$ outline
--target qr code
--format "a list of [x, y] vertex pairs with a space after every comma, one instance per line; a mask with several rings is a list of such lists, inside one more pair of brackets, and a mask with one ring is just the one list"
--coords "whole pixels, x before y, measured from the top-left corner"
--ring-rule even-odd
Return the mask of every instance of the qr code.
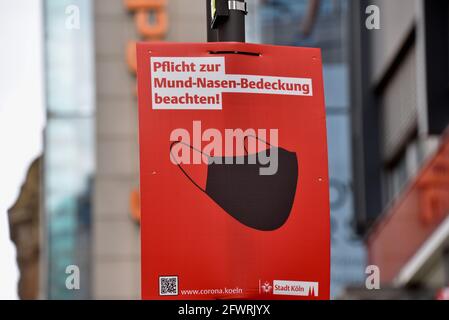
[[174, 296], [178, 295], [178, 277], [176, 276], [160, 276], [159, 279], [159, 294], [162, 296]]

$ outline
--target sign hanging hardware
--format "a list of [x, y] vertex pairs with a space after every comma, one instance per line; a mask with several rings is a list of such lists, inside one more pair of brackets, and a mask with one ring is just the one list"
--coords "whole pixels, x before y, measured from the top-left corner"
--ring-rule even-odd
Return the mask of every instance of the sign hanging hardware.
[[248, 7], [246, 1], [228, 0], [230, 1], [222, 0], [211, 0], [210, 5], [212, 21], [211, 24], [211, 29], [217, 29], [221, 25], [226, 22], [230, 15], [231, 10], [234, 11], [238, 11], [243, 12], [244, 15], [247, 15], [248, 11]]
[[239, 1], [232, 0], [228, 1], [228, 6], [229, 10], [236, 10], [244, 12], [245, 16], [248, 13], [247, 8], [247, 3], [244, 1]]

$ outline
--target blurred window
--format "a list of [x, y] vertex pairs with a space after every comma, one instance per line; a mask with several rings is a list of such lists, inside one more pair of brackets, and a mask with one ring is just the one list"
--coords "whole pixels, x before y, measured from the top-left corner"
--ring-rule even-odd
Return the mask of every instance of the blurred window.
[[[46, 291], [48, 299], [87, 299], [90, 295], [89, 243], [91, 228], [91, 208], [92, 178], [94, 170], [94, 97], [92, 25], [92, 0], [44, 0], [45, 22], [45, 62], [47, 113], [47, 127], [45, 132], [44, 177], [44, 206], [47, 249]], [[81, 281], [80, 290], [68, 290], [65, 285], [66, 269], [68, 265], [77, 265], [80, 269]], [[66, 23], [70, 17], [70, 10], [66, 11], [69, 6], [79, 10], [80, 28], [67, 28]]]

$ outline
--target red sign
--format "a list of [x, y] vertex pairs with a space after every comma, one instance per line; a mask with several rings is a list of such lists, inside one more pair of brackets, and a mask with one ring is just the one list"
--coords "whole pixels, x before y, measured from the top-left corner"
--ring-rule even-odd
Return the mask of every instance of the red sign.
[[191, 44], [187, 43], [142, 43], [137, 46], [140, 134], [142, 273], [142, 298], [147, 299], [329, 299], [330, 241], [326, 131], [321, 56], [319, 49], [285, 47], [232, 43]]

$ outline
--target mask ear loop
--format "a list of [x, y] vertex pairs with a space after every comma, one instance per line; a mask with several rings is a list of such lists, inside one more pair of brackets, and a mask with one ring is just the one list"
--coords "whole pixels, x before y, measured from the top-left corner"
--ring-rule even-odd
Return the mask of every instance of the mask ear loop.
[[250, 135], [245, 135], [244, 140], [244, 149], [246, 153], [247, 156], [248, 154], [248, 152], [246, 147], [247, 143], [249, 137], [251, 137], [255, 139], [263, 142], [271, 148], [272, 146], [271, 144], [264, 140], [257, 137], [258, 136]]
[[[199, 152], [203, 155], [207, 157], [210, 163], [210, 160], [211, 156], [206, 154], [202, 151], [196, 148], [181, 141], [174, 141], [170, 146], [170, 154], [176, 162], [176, 158], [174, 156], [172, 152], [173, 147], [177, 144], [180, 143], [186, 146], [195, 151]], [[181, 163], [176, 163], [176, 164], [178, 167], [187, 178], [200, 190], [206, 194], [207, 194], [205, 190], [194, 181], [190, 176], [182, 167], [180, 164]]]

